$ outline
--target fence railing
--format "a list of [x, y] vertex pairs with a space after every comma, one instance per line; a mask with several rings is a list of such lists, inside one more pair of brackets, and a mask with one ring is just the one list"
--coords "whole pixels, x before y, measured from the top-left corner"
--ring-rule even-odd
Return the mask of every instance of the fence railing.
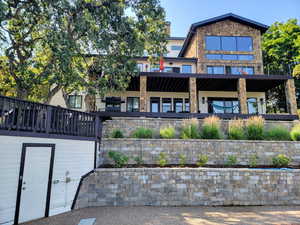
[[31, 132], [45, 134], [54, 134], [87, 137], [97, 137], [97, 131], [99, 124], [98, 118], [93, 114], [48, 105], [26, 101], [8, 97], [0, 96], [0, 130], [18, 131]]

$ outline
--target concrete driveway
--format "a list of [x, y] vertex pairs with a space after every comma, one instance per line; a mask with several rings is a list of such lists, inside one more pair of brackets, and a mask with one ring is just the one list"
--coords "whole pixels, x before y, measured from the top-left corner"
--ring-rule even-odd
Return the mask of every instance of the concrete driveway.
[[81, 219], [88, 218], [96, 218], [96, 225], [194, 225], [202, 224], [206, 225], [219, 224], [287, 224], [300, 225], [300, 206], [275, 206], [264, 207], [253, 206], [249, 207], [96, 207], [77, 210], [67, 213], [23, 224], [30, 225], [77, 225]]

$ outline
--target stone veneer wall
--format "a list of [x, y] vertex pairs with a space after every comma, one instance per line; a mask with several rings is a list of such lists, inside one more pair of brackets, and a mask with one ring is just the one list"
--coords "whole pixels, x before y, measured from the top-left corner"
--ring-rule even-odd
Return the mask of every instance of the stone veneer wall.
[[75, 208], [81, 208], [97, 206], [190, 206], [206, 205], [208, 206], [221, 205], [300, 205], [300, 175], [299, 170], [280, 171], [276, 170], [227, 169], [218, 169], [200, 168], [190, 169], [180, 168], [176, 169], [164, 168], [128, 168], [126, 169], [98, 169], [93, 173], [84, 179], [76, 203]]
[[[183, 119], [175, 119], [155, 118], [114, 118], [111, 120], [106, 120], [103, 124], [103, 137], [108, 137], [114, 129], [121, 129], [126, 137], [130, 136], [132, 132], [136, 129], [140, 127], [149, 128], [153, 129], [156, 133], [155, 137], [159, 137], [159, 130], [166, 127], [173, 126], [176, 130], [178, 135], [179, 134]], [[291, 121], [265, 121], [266, 128], [278, 125], [286, 127], [289, 131], [292, 128], [295, 122]], [[222, 120], [221, 122], [224, 133], [226, 133], [228, 126], [228, 120]], [[203, 119], [199, 119], [199, 127], [203, 123]]]
[[284, 141], [250, 141], [244, 140], [240, 141], [232, 140], [200, 140], [164, 139], [103, 139], [101, 145], [99, 158], [103, 160], [98, 164], [113, 164], [113, 162], [109, 159], [108, 154], [109, 151], [117, 151], [131, 157], [129, 164], [133, 164], [137, 163], [132, 158], [139, 156], [142, 158], [145, 164], [157, 164], [157, 160], [161, 152], [167, 153], [169, 164], [179, 164], [179, 155], [183, 153], [186, 157], [186, 164], [195, 164], [200, 154], [208, 156], [209, 160], [208, 165], [224, 165], [226, 162], [229, 156], [233, 155], [237, 157], [237, 165], [249, 165], [249, 161], [252, 155], [257, 155], [259, 159], [257, 162], [258, 165], [272, 165], [272, 158], [280, 154], [284, 154], [292, 159], [290, 165], [300, 165], [300, 142]]

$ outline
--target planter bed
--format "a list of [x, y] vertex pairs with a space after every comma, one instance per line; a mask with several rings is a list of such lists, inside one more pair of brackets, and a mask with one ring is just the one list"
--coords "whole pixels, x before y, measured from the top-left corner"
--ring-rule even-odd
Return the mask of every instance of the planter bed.
[[128, 164], [137, 164], [132, 158], [137, 157], [141, 157], [145, 164], [157, 164], [157, 159], [160, 153], [163, 152], [167, 155], [169, 164], [179, 164], [179, 155], [183, 153], [186, 157], [186, 164], [196, 164], [199, 155], [204, 155], [208, 156], [208, 165], [225, 165], [228, 157], [233, 156], [237, 157], [237, 165], [241, 165], [248, 166], [251, 156], [256, 155], [258, 158], [257, 165], [272, 166], [272, 158], [279, 154], [283, 154], [287, 156], [291, 159], [290, 165], [295, 166], [300, 166], [300, 142], [286, 141], [261, 141], [239, 140], [225, 140], [191, 139], [141, 139], [125, 138], [119, 139], [103, 138], [101, 143], [100, 152], [100, 158], [104, 160], [98, 162], [98, 166], [102, 164], [112, 164], [112, 162], [108, 156], [108, 151], [114, 151], [121, 152], [131, 158]]
[[280, 170], [258, 169], [226, 168], [124, 168], [122, 169], [98, 169], [84, 179], [81, 186], [75, 206], [75, 208], [80, 208], [96, 206], [194, 206], [206, 205], [208, 206], [225, 205], [300, 205], [300, 175], [299, 170]]

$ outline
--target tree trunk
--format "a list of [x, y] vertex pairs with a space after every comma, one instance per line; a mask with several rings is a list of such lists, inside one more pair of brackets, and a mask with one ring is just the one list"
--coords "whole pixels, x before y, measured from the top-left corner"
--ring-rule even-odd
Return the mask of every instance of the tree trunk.
[[86, 111], [89, 112], [96, 111], [96, 97], [95, 95], [87, 94], [84, 99], [86, 108]]
[[55, 86], [55, 87], [51, 89], [50, 87], [50, 91], [48, 93], [46, 100], [43, 102], [46, 104], [50, 104], [50, 103], [52, 99], [55, 95], [56, 94], [61, 90], [61, 86]]
[[16, 93], [17, 93], [16, 97], [19, 99], [26, 100], [28, 97], [28, 91], [24, 89], [17, 87]]

